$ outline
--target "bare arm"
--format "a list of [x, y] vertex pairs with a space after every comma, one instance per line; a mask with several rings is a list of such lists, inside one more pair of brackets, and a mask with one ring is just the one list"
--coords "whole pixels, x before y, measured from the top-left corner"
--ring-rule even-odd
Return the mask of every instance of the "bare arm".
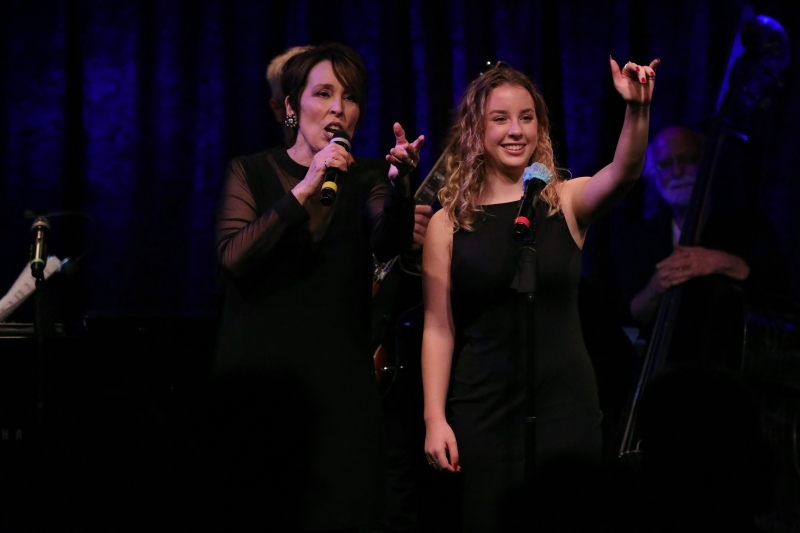
[[580, 178], [566, 182], [562, 185], [560, 193], [564, 213], [576, 242], [581, 246], [589, 225], [612, 207], [631, 187], [642, 171], [648, 139], [649, 121], [649, 109], [653, 91], [655, 71], [660, 60], [655, 60], [648, 66], [641, 66], [628, 62], [621, 71], [615, 60], [610, 59], [610, 65], [615, 87], [627, 104], [624, 121], [614, 156], [613, 161], [590, 178]]
[[424, 324], [422, 350], [422, 373], [424, 400], [424, 416], [426, 427], [425, 452], [429, 462], [438, 468], [452, 472], [458, 472], [458, 452], [454, 434], [445, 417], [445, 407], [450, 377], [455, 334], [450, 298], [450, 273], [453, 233], [451, 224], [444, 211], [440, 210], [431, 218], [423, 251], [423, 274]]

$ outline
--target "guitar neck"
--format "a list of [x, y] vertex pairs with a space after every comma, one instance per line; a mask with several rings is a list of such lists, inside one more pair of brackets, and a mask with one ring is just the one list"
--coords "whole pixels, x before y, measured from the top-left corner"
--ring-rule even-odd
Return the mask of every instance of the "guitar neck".
[[441, 187], [445, 177], [445, 157], [443, 153], [437, 161], [432, 169], [420, 185], [414, 197], [416, 205], [432, 205], [436, 199], [438, 192]]
[[[436, 199], [445, 177], [445, 157], [443, 153], [437, 161], [433, 168], [419, 186], [414, 196], [416, 205], [432, 205]], [[398, 258], [396, 257], [387, 262], [379, 262], [373, 258], [373, 295], [376, 293], [381, 283], [389, 273]]]

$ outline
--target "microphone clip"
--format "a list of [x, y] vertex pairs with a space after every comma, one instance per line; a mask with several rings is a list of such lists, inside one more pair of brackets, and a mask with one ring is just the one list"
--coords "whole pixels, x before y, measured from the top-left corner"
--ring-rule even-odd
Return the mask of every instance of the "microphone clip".
[[512, 235], [513, 239], [519, 241], [523, 240], [529, 244], [533, 242], [535, 232], [534, 221], [539, 195], [549, 182], [552, 176], [550, 170], [541, 163], [535, 162], [524, 170], [522, 188], [523, 186], [523, 194], [518, 214], [514, 222], [514, 227]]
[[31, 246], [31, 258], [30, 263], [32, 276], [38, 281], [43, 281], [45, 276], [45, 269], [47, 260], [46, 237], [50, 230], [50, 224], [48, 220], [45, 216], [37, 216], [34, 221], [31, 227], [31, 232], [35, 235], [34, 242]]

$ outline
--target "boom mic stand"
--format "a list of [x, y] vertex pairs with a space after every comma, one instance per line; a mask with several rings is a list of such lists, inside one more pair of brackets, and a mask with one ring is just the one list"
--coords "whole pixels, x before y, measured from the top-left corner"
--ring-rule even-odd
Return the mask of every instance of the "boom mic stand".
[[45, 268], [47, 259], [46, 244], [46, 237], [50, 229], [50, 222], [43, 216], [39, 216], [33, 222], [31, 230], [37, 237], [31, 247], [31, 272], [35, 280], [34, 311], [34, 333], [37, 357], [37, 393], [36, 397], [37, 431], [41, 436], [44, 426], [45, 402], [45, 360], [46, 346], [43, 302], [44, 304], [45, 274]]

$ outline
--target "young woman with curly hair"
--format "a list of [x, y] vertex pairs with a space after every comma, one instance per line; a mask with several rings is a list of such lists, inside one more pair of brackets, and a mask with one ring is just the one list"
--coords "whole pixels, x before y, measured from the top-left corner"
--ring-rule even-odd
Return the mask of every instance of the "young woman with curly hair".
[[470, 83], [460, 101], [446, 147], [446, 180], [439, 194], [443, 208], [430, 220], [423, 255], [425, 314], [422, 359], [426, 433], [425, 450], [430, 466], [459, 475], [463, 490], [461, 515], [463, 531], [516, 531], [523, 514], [520, 509], [510, 513], [503, 504], [508, 494], [523, 488], [525, 478], [526, 370], [526, 328], [520, 326], [519, 295], [511, 286], [517, 267], [516, 255], [522, 244], [511, 237], [522, 194], [523, 171], [536, 162], [553, 176], [540, 195], [548, 208], [536, 209], [538, 271], [534, 326], [536, 437], [536, 467], [543, 467], [554, 460], [566, 458], [598, 463], [601, 451], [601, 419], [593, 370], [581, 336], [577, 302], [581, 249], [588, 226], [621, 198], [641, 174], [647, 146], [650, 104], [658, 59], [645, 67], [628, 62], [622, 69], [610, 58], [610, 66], [615, 88], [627, 103], [625, 118], [613, 161], [593, 176], [566, 180], [559, 173], [552, 151], [546, 106], [540, 93], [525, 75], [501, 63]]

